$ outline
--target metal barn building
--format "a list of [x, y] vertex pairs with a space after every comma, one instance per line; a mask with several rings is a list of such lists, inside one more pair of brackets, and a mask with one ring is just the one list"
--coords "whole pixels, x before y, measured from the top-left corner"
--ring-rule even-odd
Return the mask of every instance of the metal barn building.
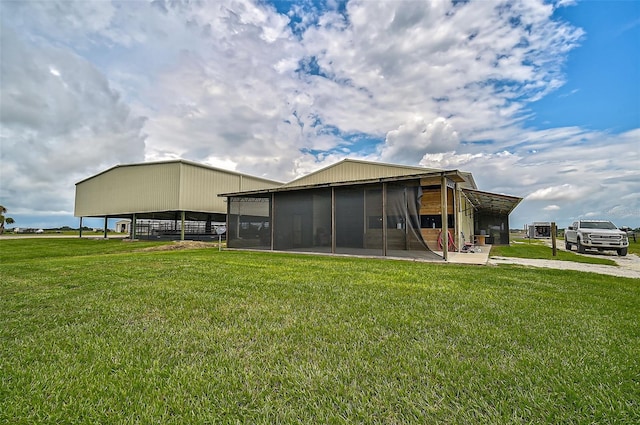
[[74, 216], [80, 217], [80, 229], [83, 217], [105, 218], [105, 237], [107, 230], [107, 220], [111, 218], [130, 219], [132, 224], [130, 231], [132, 238], [177, 239], [209, 239], [213, 236], [212, 226], [226, 221], [227, 206], [225, 200], [217, 195], [225, 192], [255, 190], [281, 186], [280, 182], [216, 168], [184, 160], [118, 165], [77, 183], [76, 187]]
[[229, 247], [267, 250], [298, 251], [420, 258], [434, 258], [434, 251], [441, 251], [446, 260], [448, 251], [460, 249], [466, 243], [509, 244], [509, 215], [522, 199], [518, 197], [479, 191], [471, 174], [454, 170], [439, 170], [347, 159], [278, 187], [232, 192], [220, 195], [228, 197], [227, 224], [227, 243]]

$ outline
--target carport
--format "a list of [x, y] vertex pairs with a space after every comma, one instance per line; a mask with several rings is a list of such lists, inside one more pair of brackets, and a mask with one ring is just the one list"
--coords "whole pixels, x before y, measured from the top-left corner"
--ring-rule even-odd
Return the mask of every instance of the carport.
[[208, 166], [183, 160], [118, 165], [77, 183], [74, 215], [80, 218], [80, 229], [84, 217], [104, 218], [104, 237], [107, 237], [108, 219], [131, 219], [131, 238], [157, 239], [202, 240], [217, 239], [215, 225], [226, 222], [226, 202], [217, 195], [223, 192], [242, 190], [254, 190], [280, 186], [280, 182], [261, 178]]
[[464, 188], [462, 192], [475, 211], [474, 218], [474, 235], [484, 237], [487, 244], [509, 244], [509, 215], [517, 206], [521, 202], [522, 198], [506, 195]]

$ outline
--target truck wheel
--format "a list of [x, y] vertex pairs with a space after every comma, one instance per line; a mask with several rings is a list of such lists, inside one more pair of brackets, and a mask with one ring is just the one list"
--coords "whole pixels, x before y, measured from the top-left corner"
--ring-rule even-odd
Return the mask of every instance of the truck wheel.
[[580, 239], [577, 239], [577, 251], [582, 254], [586, 253], [585, 252], [585, 248], [582, 244]]
[[565, 239], [565, 248], [567, 251], [571, 251], [571, 244], [567, 241]]
[[618, 249], [617, 252], [619, 256], [626, 256], [628, 251], [628, 248], [625, 247], [625, 248]]

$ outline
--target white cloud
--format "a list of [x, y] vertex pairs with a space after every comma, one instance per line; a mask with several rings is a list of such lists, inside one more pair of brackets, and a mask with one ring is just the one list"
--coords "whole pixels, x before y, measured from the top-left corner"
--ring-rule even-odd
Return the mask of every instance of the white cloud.
[[10, 29], [3, 25], [0, 49], [2, 53], [0, 72], [3, 88], [0, 92], [0, 115], [2, 174], [1, 199], [10, 199], [11, 208], [56, 211], [60, 210], [73, 211], [73, 184], [98, 167], [112, 166], [116, 163], [142, 159], [144, 154], [143, 118], [132, 115], [128, 106], [121, 101], [119, 95], [110, 89], [108, 81], [88, 62], [72, 53], [47, 44], [37, 45], [22, 39]]
[[[620, 204], [609, 201], [640, 190], [637, 171], [639, 130], [614, 135], [570, 127], [533, 131], [522, 127], [529, 103], [557, 89], [564, 83], [563, 66], [568, 52], [581, 42], [583, 31], [553, 17], [555, 6], [543, 0], [450, 2], [349, 1], [343, 9], [334, 5], [326, 10], [311, 2], [291, 4], [289, 15], [281, 15], [268, 3], [239, 0], [203, 3], [159, 0], [151, 2], [0, 2], [2, 25], [2, 152], [2, 200], [20, 196], [19, 211], [72, 210], [74, 182], [119, 162], [183, 158], [285, 181], [346, 157], [470, 170], [482, 189], [528, 197], [515, 212], [516, 220], [529, 220], [521, 211], [545, 211], [551, 201], [561, 209], [547, 211], [578, 215], [595, 210], [581, 198], [541, 199], [562, 194], [564, 184], [587, 193], [605, 213]], [[628, 211], [638, 211], [640, 199], [626, 199]]]
[[111, 2], [97, 1], [67, 0], [66, 1], [3, 2], [2, 6], [5, 14], [11, 17], [10, 23], [15, 28], [24, 28], [34, 35], [45, 37], [54, 34], [57, 39], [67, 42], [81, 43], [81, 47], [85, 48], [90, 40], [83, 39], [78, 35], [98, 35], [107, 31], [116, 12], [116, 8]]
[[[520, 139], [514, 140], [509, 148], [513, 150], [489, 154], [480, 152], [470, 153], [449, 152], [425, 155], [419, 164], [427, 167], [473, 171], [475, 180], [482, 189], [519, 196], [525, 198], [512, 215], [512, 220], [527, 223], [547, 218], [551, 221], [568, 221], [588, 214], [615, 221], [622, 216], [627, 220], [635, 214], [635, 221], [640, 215], [640, 196], [633, 195], [640, 193], [640, 173], [633, 164], [640, 163], [640, 152], [637, 147], [640, 133], [636, 130], [617, 135], [585, 131], [577, 128], [563, 128], [552, 130], [523, 132]], [[548, 209], [550, 201], [560, 209]], [[553, 212], [562, 213], [560, 217], [546, 215]]]
[[557, 205], [549, 205], [545, 207], [542, 209], [545, 211], [556, 211], [561, 209], [561, 207]]
[[417, 159], [421, 157], [425, 152], [431, 152], [435, 153], [455, 149], [459, 143], [459, 138], [457, 133], [451, 124], [445, 119], [441, 117], [437, 118], [427, 125], [421, 117], [415, 117], [415, 118], [401, 125], [395, 130], [388, 132], [380, 156], [383, 161], [391, 162], [415, 164]]
[[576, 187], [570, 184], [563, 184], [561, 185], [542, 188], [533, 192], [526, 197], [529, 200], [536, 200], [555, 201], [560, 200], [569, 201], [578, 200], [587, 193], [585, 188]]

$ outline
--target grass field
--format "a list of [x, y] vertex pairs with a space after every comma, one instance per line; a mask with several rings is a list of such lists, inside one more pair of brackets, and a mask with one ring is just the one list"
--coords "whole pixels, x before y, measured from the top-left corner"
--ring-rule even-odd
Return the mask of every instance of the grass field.
[[87, 423], [175, 424], [232, 423], [436, 423], [457, 424], [537, 423], [640, 423], [640, 281], [578, 272], [510, 266], [489, 267], [353, 258], [210, 250], [148, 251], [159, 243], [58, 239], [0, 240], [0, 423]]
[[[564, 247], [564, 239], [557, 239], [557, 254], [554, 258], [551, 248], [547, 244], [549, 240], [519, 238], [512, 234], [510, 240], [511, 244], [507, 246], [496, 245], [492, 246], [491, 255], [510, 257], [556, 260], [609, 265], [616, 265], [615, 261], [604, 257], [601, 258], [585, 256], [577, 254], [575, 246], [570, 253], [559, 248]], [[640, 255], [640, 240], [629, 239], [628, 253], [633, 254]], [[592, 254], [598, 254], [595, 250], [586, 252]], [[611, 254], [614, 251], [606, 251]]]
[[491, 247], [491, 256], [497, 256], [540, 259], [566, 261], [594, 264], [617, 265], [615, 261], [605, 257], [600, 258], [580, 255], [574, 252], [568, 252], [560, 249], [560, 246], [564, 244], [563, 240], [557, 240], [557, 247], [556, 256], [554, 256], [551, 248], [547, 245], [545, 241], [537, 239], [532, 240], [526, 239], [513, 239], [510, 245], [495, 245]]
[[629, 246], [628, 251], [629, 253], [633, 253], [637, 255], [640, 255], [640, 236], [639, 238], [637, 234], [635, 242], [633, 239], [629, 239]]

